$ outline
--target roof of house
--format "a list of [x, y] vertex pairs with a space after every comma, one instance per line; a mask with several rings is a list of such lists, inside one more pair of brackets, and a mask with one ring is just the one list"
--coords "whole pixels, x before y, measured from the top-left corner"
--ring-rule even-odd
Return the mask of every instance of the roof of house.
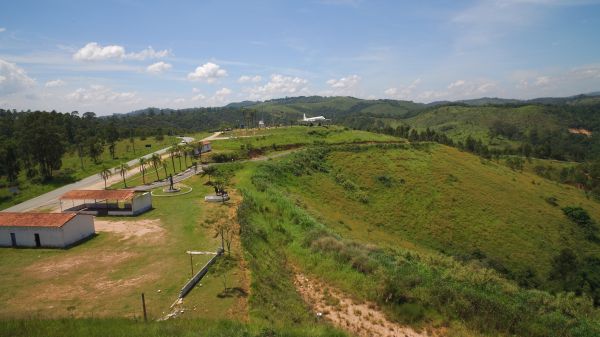
[[136, 192], [132, 190], [74, 190], [66, 193], [59, 198], [63, 200], [65, 199], [74, 200], [128, 200], [133, 198]]
[[61, 227], [77, 215], [76, 213], [37, 213], [29, 212], [25, 213], [9, 212], [0, 212], [0, 227]]

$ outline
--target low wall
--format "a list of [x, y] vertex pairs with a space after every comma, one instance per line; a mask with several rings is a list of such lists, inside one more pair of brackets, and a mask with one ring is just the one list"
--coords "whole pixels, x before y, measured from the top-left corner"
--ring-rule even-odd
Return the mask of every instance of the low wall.
[[206, 274], [208, 272], [209, 268], [216, 260], [224, 252], [222, 248], [219, 248], [216, 255], [211, 258], [205, 265], [205, 266], [201, 268], [199, 272], [192, 277], [183, 287], [180, 292], [179, 298], [184, 298], [193, 288]]

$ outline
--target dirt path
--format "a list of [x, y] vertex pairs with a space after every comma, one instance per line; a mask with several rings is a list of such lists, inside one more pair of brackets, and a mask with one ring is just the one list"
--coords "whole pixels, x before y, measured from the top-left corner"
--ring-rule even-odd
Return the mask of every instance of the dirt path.
[[335, 326], [358, 336], [369, 337], [373, 336], [390, 337], [423, 337], [430, 336], [426, 333], [420, 333], [415, 331], [409, 327], [405, 327], [393, 322], [389, 321], [374, 303], [357, 303], [337, 290], [331, 288], [317, 280], [309, 278], [301, 273], [297, 273], [294, 282], [303, 299], [314, 309], [315, 315], [321, 316], [329, 321]]
[[115, 233], [121, 236], [121, 240], [125, 240], [134, 237], [139, 237], [154, 233], [160, 238], [164, 231], [160, 224], [160, 220], [140, 220], [114, 221], [100, 220], [96, 217], [95, 222], [95, 230], [102, 232], [110, 232]]

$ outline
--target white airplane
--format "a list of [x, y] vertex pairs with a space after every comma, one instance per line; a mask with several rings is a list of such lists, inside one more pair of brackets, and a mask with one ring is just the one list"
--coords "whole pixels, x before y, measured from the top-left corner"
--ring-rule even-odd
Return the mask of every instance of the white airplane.
[[308, 118], [307, 119], [306, 114], [303, 114], [303, 120], [302, 118], [301, 122], [309, 123], [313, 122], [326, 121], [327, 119], [323, 116], [310, 117]]

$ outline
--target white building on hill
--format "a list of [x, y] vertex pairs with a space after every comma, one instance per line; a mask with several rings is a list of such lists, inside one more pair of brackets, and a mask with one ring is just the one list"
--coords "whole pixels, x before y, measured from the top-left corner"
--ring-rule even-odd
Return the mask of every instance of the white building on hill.
[[94, 235], [95, 231], [93, 216], [73, 213], [22, 213], [0, 212], [0, 247], [42, 247], [65, 248]]

